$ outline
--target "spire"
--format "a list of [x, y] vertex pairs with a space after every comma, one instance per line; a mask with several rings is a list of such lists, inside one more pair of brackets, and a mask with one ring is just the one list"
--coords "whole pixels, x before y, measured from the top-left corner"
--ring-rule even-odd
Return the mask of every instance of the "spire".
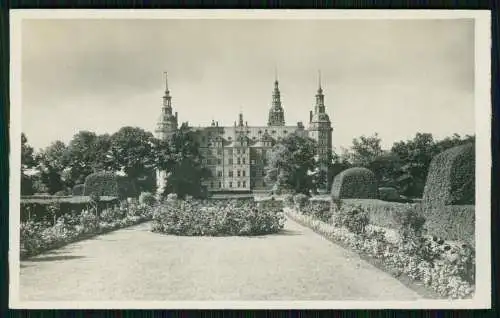
[[165, 91], [166, 95], [169, 95], [168, 80], [167, 72], [166, 71], [164, 72], [165, 78]]
[[278, 76], [277, 67], [275, 64], [275, 84], [276, 88], [278, 84]]
[[268, 126], [284, 126], [285, 124], [284, 115], [284, 111], [281, 102], [280, 92], [279, 88], [277, 72], [275, 67], [275, 77], [274, 88], [272, 96], [272, 104], [271, 108], [269, 112], [268, 122]]
[[321, 77], [321, 70], [318, 70], [318, 92], [322, 92]]

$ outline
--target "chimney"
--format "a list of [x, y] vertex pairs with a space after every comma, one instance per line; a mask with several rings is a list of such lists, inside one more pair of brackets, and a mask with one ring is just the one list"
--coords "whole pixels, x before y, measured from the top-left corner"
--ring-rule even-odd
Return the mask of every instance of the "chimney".
[[313, 111], [310, 111], [310, 123], [312, 121], [313, 115]]

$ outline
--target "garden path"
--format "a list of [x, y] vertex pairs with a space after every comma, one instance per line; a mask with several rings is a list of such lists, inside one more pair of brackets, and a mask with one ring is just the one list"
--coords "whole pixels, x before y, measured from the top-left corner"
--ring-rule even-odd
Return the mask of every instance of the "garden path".
[[95, 301], [99, 300], [122, 301], [213, 300], [413, 300], [421, 297], [386, 273], [361, 260], [357, 255], [328, 241], [307, 228], [288, 220], [284, 231], [279, 234], [256, 237], [180, 237], [163, 235], [150, 232], [150, 223], [146, 223], [69, 245], [22, 262], [20, 272], [20, 299], [24, 301]]

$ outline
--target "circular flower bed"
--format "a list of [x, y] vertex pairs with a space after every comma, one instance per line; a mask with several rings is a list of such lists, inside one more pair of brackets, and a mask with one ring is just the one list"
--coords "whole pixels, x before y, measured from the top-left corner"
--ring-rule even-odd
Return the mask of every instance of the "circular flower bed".
[[152, 231], [161, 233], [188, 236], [225, 236], [248, 235], [259, 235], [279, 232], [283, 228], [285, 221], [285, 216], [281, 206], [281, 203], [273, 200], [256, 202], [252, 200], [223, 200], [201, 201], [188, 200], [184, 201], [173, 198], [168, 200], [161, 205], [157, 207], [153, 214]]

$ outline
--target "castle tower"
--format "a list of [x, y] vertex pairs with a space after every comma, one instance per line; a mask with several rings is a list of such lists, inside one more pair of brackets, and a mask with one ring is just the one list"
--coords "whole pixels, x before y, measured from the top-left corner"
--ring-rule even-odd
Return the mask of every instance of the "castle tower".
[[168, 81], [167, 74], [165, 71], [165, 93], [163, 97], [163, 105], [161, 110], [161, 114], [158, 120], [157, 125], [155, 132], [158, 139], [165, 140], [177, 130], [178, 126], [178, 119], [177, 112], [173, 115], [173, 110], [171, 102], [171, 98], [170, 92], [168, 86]]
[[318, 89], [315, 97], [316, 103], [315, 101], [314, 111], [310, 111], [309, 136], [317, 142], [317, 151], [318, 159], [324, 161], [326, 163], [319, 168], [328, 176], [328, 167], [326, 162], [330, 157], [332, 149], [332, 132], [333, 130], [330, 119], [325, 109], [323, 89], [321, 83], [321, 73], [319, 73], [318, 79], [319, 77]]
[[[171, 97], [170, 92], [168, 86], [168, 81], [167, 74], [165, 71], [165, 92], [163, 98], [163, 103], [160, 116], [157, 122], [157, 126], [155, 130], [155, 134], [158, 139], [165, 141], [177, 130], [178, 126], [178, 116], [176, 111], [173, 115], [173, 110], [171, 102]], [[166, 185], [167, 177], [166, 171], [157, 170], [156, 174], [157, 194], [159, 197], [163, 193]]]
[[278, 80], [276, 74], [275, 78], [273, 95], [272, 96], [272, 104], [271, 108], [269, 112], [268, 121], [268, 126], [284, 126], [285, 124], [284, 114], [284, 110], [281, 104], [281, 102], [279, 86]]

